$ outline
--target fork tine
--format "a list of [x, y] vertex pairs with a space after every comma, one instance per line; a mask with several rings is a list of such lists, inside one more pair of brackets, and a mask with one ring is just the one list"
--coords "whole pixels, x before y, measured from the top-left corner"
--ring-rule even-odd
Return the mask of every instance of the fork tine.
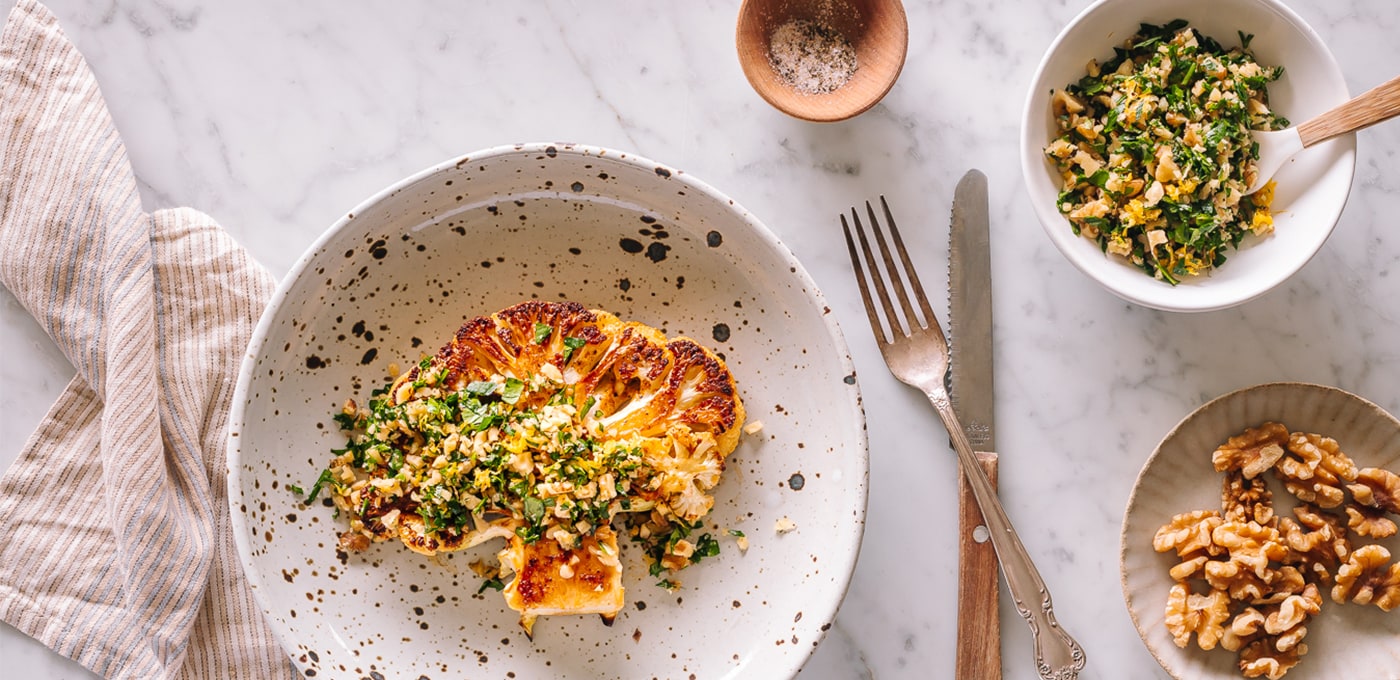
[[926, 319], [929, 327], [938, 328], [938, 323], [903, 242], [885, 198], [881, 195], [880, 200], [892, 238], [909, 279], [913, 287], [915, 296]]
[[839, 216], [859, 289], [870, 322], [878, 341], [885, 343], [892, 342], [893, 337], [887, 333], [871, 297], [861, 260], [856, 250], [846, 218], [844, 214]]
[[[866, 201], [865, 205], [880, 253], [884, 261], [885, 269], [889, 274], [890, 280], [905, 316], [908, 320], [911, 331], [916, 327], [927, 327], [927, 320], [931, 317], [926, 313], [924, 320], [920, 320], [910, 303], [907, 291], [908, 287], [900, 277], [900, 269], [896, 264], [893, 258], [879, 221], [870, 202]], [[905, 258], [904, 263], [905, 273], [916, 286], [917, 279], [909, 262]], [[891, 224], [888, 209], [886, 205], [887, 222]]]
[[[852, 217], [857, 235], [870, 277], [884, 311], [891, 335], [891, 342], [898, 337], [909, 335], [917, 321], [913, 319], [907, 330], [903, 324], [887, 290], [880, 266], [871, 249], [863, 226], [856, 210], [852, 208]], [[899, 286], [903, 284], [898, 280], [896, 271], [890, 271], [885, 273], [890, 276], [892, 285]]]

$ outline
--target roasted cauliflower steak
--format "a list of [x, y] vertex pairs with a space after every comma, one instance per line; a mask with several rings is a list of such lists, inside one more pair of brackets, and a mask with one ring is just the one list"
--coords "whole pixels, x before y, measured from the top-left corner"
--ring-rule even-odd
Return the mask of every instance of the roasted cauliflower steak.
[[499, 554], [500, 575], [514, 575], [502, 588], [507, 604], [519, 613], [527, 634], [538, 616], [595, 613], [610, 621], [625, 603], [617, 536], [619, 529], [644, 548], [653, 574], [682, 569], [702, 556], [710, 535], [691, 536], [714, 505], [711, 492], [719, 482], [728, 456], [736, 448], [746, 415], [734, 378], [722, 359], [689, 337], [668, 338], [658, 329], [572, 302], [530, 301], [466, 321], [440, 350], [400, 374], [365, 407], [348, 402], [338, 421], [352, 433], [346, 449], [338, 449], [324, 476], [336, 505], [351, 521], [339, 545], [349, 550], [396, 538], [412, 551], [428, 556], [469, 548], [499, 537], [508, 542]]

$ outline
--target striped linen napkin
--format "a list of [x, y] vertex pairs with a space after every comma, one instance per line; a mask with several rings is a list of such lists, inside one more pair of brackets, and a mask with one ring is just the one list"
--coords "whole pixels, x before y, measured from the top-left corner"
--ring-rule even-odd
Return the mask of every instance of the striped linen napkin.
[[299, 678], [264, 620], [241, 570], [230, 528], [225, 484], [226, 422], [239, 363], [259, 314], [273, 291], [275, 281], [207, 215], [185, 208], [144, 212], [124, 149], [90, 69], [47, 9], [32, 0], [19, 0], [0, 35], [0, 280], [42, 325], [76, 369], [76, 374], [0, 483], [0, 619], [104, 677], [126, 679]]

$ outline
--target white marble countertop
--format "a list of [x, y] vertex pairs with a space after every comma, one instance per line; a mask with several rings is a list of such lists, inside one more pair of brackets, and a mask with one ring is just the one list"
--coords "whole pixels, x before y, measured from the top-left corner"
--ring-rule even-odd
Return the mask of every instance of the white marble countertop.
[[[956, 572], [954, 459], [928, 403], [888, 375], [865, 324], [835, 216], [857, 202], [883, 193], [898, 210], [927, 279], [937, 281], [946, 261], [946, 224], [953, 186], [967, 168], [977, 166], [990, 177], [994, 248], [998, 430], [1004, 503], [1053, 592], [1060, 622], [1081, 640], [1090, 660], [1084, 678], [1164, 677], [1139, 640], [1123, 604], [1118, 577], [1119, 525], [1136, 473], [1161, 436], [1194, 407], [1231, 389], [1279, 379], [1338, 385], [1400, 412], [1400, 281], [1394, 216], [1400, 213], [1400, 124], [1360, 132], [1356, 183], [1340, 225], [1318, 256], [1283, 287], [1236, 310], [1189, 316], [1155, 312], [1121, 302], [1072, 268], [1042, 235], [1023, 190], [1017, 159], [1018, 118], [1027, 85], [1044, 47], [1087, 0], [908, 1], [911, 42], [903, 76], [881, 105], [852, 121], [818, 126], [789, 118], [766, 105], [743, 80], [732, 43], [738, 2], [435, 2], [396, 7], [384, 3], [173, 0], [119, 2], [53, 0], [52, 9], [96, 72], [139, 179], [147, 209], [188, 204], [212, 215], [278, 276], [345, 210], [396, 179], [457, 154], [508, 142], [565, 140], [633, 151], [699, 176], [750, 209], [790, 246], [825, 292], [850, 341], [868, 410], [871, 453], [870, 504], [863, 550], [841, 616], [802, 677], [829, 679], [952, 677]], [[74, 370], [7, 291], [0, 290], [0, 467], [6, 468]], [[1333, 50], [1354, 93], [1400, 73], [1400, 5], [1353, 0], [1291, 0]], [[84, 678], [88, 673], [0, 623], [0, 653], [8, 677]], [[1003, 598], [1005, 677], [1033, 679], [1029, 633]]]

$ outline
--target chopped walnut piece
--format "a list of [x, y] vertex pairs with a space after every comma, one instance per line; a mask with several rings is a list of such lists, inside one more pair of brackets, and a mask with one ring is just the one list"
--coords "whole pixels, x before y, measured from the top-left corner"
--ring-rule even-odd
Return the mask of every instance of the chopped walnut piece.
[[1220, 550], [1213, 544], [1212, 533], [1222, 522], [1218, 512], [1202, 510], [1176, 515], [1165, 525], [1158, 529], [1153, 538], [1153, 547], [1158, 552], [1164, 552], [1175, 549], [1180, 557], [1187, 558], [1194, 557], [1197, 552], [1204, 551], [1212, 555], [1219, 554]]
[[1348, 516], [1348, 526], [1356, 535], [1378, 539], [1390, 537], [1397, 532], [1397, 525], [1391, 520], [1385, 516], [1385, 511], [1381, 509], [1362, 505], [1349, 504], [1345, 509]]
[[1366, 468], [1359, 471], [1355, 478], [1355, 483], [1347, 485], [1356, 501], [1360, 504], [1394, 513], [1400, 514], [1400, 476], [1387, 470], [1378, 468]]
[[1330, 597], [1336, 602], [1343, 603], [1348, 601], [1358, 604], [1373, 604], [1384, 611], [1389, 611], [1400, 605], [1400, 564], [1389, 564], [1390, 554], [1383, 546], [1372, 544], [1358, 548], [1352, 552], [1346, 563], [1338, 568]]
[[1220, 641], [1224, 633], [1223, 623], [1229, 618], [1228, 599], [1225, 592], [1214, 590], [1205, 595], [1192, 593], [1188, 584], [1178, 583], [1169, 591], [1165, 621], [1177, 647], [1186, 648], [1192, 634], [1196, 634], [1198, 646], [1204, 650], [1213, 649]]
[[1230, 437], [1227, 442], [1215, 450], [1212, 456], [1212, 461], [1216, 470], [1222, 472], [1232, 470], [1240, 470], [1246, 479], [1251, 479], [1274, 466], [1277, 461], [1283, 456], [1288, 439], [1288, 429], [1281, 424], [1274, 422], [1267, 422], [1257, 428], [1249, 428], [1239, 435]]
[[1265, 526], [1272, 526], [1275, 522], [1272, 495], [1263, 477], [1247, 479], [1241, 471], [1230, 471], [1225, 476], [1222, 492], [1222, 506], [1224, 520], [1232, 522], [1247, 522], [1252, 521]]
[[338, 544], [340, 548], [346, 552], [353, 553], [362, 552], [368, 549], [371, 542], [369, 537], [354, 531], [348, 531], [340, 534]]
[[1249, 678], [1266, 677], [1270, 680], [1279, 680], [1298, 663], [1302, 655], [1307, 653], [1307, 644], [1298, 644], [1287, 651], [1278, 651], [1274, 645], [1274, 639], [1262, 638], [1247, 645], [1239, 652], [1239, 667], [1244, 676]]

